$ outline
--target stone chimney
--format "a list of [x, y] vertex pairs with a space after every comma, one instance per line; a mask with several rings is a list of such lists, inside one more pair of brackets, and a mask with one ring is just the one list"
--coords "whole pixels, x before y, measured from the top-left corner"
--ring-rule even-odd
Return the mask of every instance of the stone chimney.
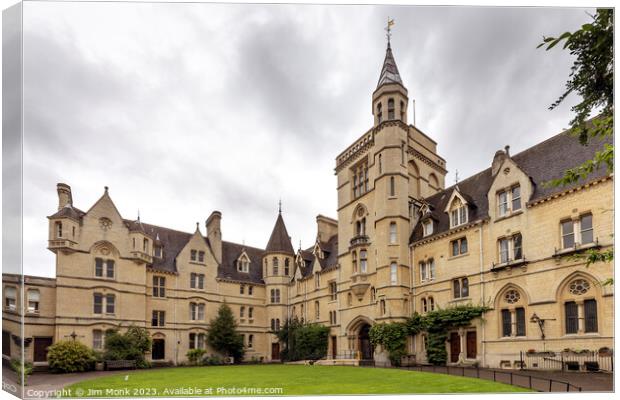
[[57, 185], [58, 201], [59, 199], [58, 210], [60, 210], [67, 205], [71, 206], [73, 205], [71, 189], [69, 185], [62, 183], [58, 183]]
[[319, 241], [323, 242], [327, 242], [332, 236], [338, 234], [338, 225], [337, 221], [331, 218], [321, 215], [316, 216], [317, 226], [317, 233]]
[[509, 146], [505, 146], [505, 150], [498, 150], [495, 154], [492, 163], [492, 176], [496, 176], [499, 171], [504, 161], [508, 158], [510, 158], [509, 151]]
[[207, 238], [208, 238], [212, 250], [215, 258], [218, 263], [222, 263], [222, 249], [221, 226], [221, 212], [217, 211], [213, 211], [206, 221]]

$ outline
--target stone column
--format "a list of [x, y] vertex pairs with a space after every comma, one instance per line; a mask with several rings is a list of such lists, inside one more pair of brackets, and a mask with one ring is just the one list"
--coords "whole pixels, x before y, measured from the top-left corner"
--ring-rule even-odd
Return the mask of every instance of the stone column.
[[466, 337], [464, 328], [459, 328], [458, 332], [459, 338], [460, 349], [459, 356], [459, 363], [461, 363], [465, 361], [466, 355], [465, 350], [466, 352]]

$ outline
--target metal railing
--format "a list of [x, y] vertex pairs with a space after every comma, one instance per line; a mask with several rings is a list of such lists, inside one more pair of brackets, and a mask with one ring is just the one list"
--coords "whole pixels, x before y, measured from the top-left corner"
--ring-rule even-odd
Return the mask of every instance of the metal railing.
[[579, 352], [569, 351], [564, 351], [524, 352], [520, 352], [521, 369], [554, 370], [568, 371], [605, 372], [613, 372], [614, 365], [613, 354], [613, 349], [605, 352], [584, 350]]
[[473, 367], [451, 366], [413, 365], [398, 367], [391, 366], [390, 362], [374, 362], [372, 367], [379, 368], [394, 368], [422, 372], [441, 373], [450, 375], [489, 380], [496, 382], [507, 384], [541, 392], [581, 392], [582, 388], [569, 382], [526, 374], [517, 372]]

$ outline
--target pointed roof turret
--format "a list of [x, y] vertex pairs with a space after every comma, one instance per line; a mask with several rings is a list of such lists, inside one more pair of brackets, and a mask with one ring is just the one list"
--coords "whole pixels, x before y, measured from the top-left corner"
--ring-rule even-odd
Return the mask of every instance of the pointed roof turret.
[[276, 222], [265, 250], [267, 252], [277, 252], [282, 253], [295, 254], [291, 243], [291, 240], [288, 234], [282, 215], [280, 210]]
[[379, 80], [377, 85], [377, 89], [383, 85], [392, 83], [396, 83], [404, 86], [397, 67], [392, 51], [389, 41], [388, 44], [384, 61]]

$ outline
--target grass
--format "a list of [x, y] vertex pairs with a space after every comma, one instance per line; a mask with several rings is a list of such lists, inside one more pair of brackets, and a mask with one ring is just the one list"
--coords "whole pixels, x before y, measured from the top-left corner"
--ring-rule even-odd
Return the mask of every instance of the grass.
[[[357, 394], [467, 393], [524, 392], [529, 390], [517, 387], [485, 380], [439, 374], [393, 369], [349, 367], [343, 366], [275, 365], [246, 365], [239, 366], [183, 367], [125, 372], [80, 382], [67, 387], [73, 397], [107, 397], [202, 396], [217, 395], [221, 396], [234, 395], [314, 395]], [[243, 392], [243, 388], [282, 388], [281, 392]], [[232, 388], [239, 388], [236, 392]]]

